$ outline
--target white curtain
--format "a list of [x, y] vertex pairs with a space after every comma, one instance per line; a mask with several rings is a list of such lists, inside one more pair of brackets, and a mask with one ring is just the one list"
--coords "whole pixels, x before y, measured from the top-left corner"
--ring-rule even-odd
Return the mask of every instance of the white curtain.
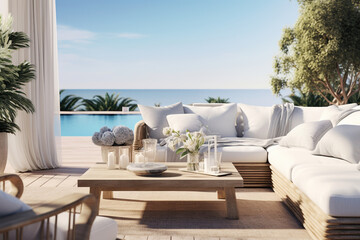
[[26, 60], [32, 63], [35, 67], [36, 75], [36, 79], [25, 86], [24, 90], [28, 97], [33, 103], [35, 107], [35, 113], [30, 115], [20, 111], [16, 120], [21, 129], [14, 135], [9, 135], [9, 161], [12, 167], [17, 171], [24, 171], [55, 168], [60, 165], [60, 158], [57, 149], [60, 143], [60, 123], [58, 73], [56, 22], [55, 0], [9, 0], [9, 11], [13, 17], [15, 31], [24, 31], [30, 38], [30, 48], [19, 51], [13, 56], [14, 63], [19, 63]]

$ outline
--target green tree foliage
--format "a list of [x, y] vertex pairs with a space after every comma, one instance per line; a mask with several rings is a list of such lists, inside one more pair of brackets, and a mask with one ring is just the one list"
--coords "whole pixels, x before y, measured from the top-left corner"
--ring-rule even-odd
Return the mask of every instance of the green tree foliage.
[[229, 98], [224, 98], [216, 97], [218, 98], [211, 97], [209, 97], [205, 99], [206, 102], [211, 103], [229, 103]]
[[[66, 95], [65, 97], [60, 100], [60, 110], [63, 111], [75, 111], [81, 106], [81, 102], [82, 98], [74, 95]], [[60, 93], [60, 98], [64, 91], [66, 90], [60, 90], [59, 95]]]
[[300, 15], [294, 27], [295, 28], [285, 28], [281, 39], [279, 43], [281, 52], [275, 59], [275, 63], [274, 67], [275, 73], [271, 81], [272, 89], [275, 94], [279, 94], [281, 90], [285, 88], [298, 89], [302, 92], [307, 93], [312, 92], [317, 95], [321, 95], [329, 104], [346, 104], [353, 95], [359, 93], [360, 87], [360, 0], [299, 0], [300, 8]]
[[83, 110], [88, 111], [122, 111], [122, 107], [129, 107], [129, 111], [134, 111], [137, 107], [136, 103], [133, 102], [136, 101], [130, 98], [123, 98], [118, 95], [113, 94], [109, 95], [107, 92], [104, 96], [97, 95], [92, 98], [94, 99], [83, 99], [82, 105], [83, 105], [85, 109]]
[[20, 130], [19, 126], [14, 122], [17, 115], [17, 111], [20, 110], [30, 113], [35, 111], [33, 104], [26, 96], [22, 89], [23, 86], [35, 78], [34, 69], [32, 65], [26, 61], [17, 65], [13, 65], [11, 54], [16, 50], [23, 48], [29, 47], [29, 39], [26, 34], [19, 32], [12, 32], [12, 21], [11, 17], [4, 19], [0, 14], [0, 132], [5, 132], [15, 134], [16, 130]]
[[328, 106], [329, 104], [322, 96], [313, 94], [312, 92], [307, 93], [299, 92], [297, 93], [293, 93], [289, 95], [284, 98], [282, 98], [283, 103], [294, 103], [294, 105], [299, 106]]

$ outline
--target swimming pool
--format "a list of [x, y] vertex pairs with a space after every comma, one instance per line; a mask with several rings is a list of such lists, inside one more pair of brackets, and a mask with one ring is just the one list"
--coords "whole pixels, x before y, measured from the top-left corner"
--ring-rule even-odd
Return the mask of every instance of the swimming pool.
[[142, 120], [141, 114], [118, 114], [114, 115], [86, 114], [61, 114], [61, 136], [92, 136], [94, 132], [98, 132], [102, 126], [107, 126], [111, 128], [115, 126], [122, 125], [126, 126], [133, 130], [135, 125], [138, 121]]

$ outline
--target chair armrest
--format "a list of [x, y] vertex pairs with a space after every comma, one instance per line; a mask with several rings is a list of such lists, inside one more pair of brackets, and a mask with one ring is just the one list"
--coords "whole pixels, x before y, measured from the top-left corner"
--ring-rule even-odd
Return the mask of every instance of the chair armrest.
[[[34, 223], [41, 222], [45, 220], [55, 216], [61, 213], [66, 211], [73, 210], [72, 214], [75, 214], [75, 208], [82, 204], [81, 214], [76, 218], [74, 227], [75, 231], [70, 233], [77, 239], [89, 239], [90, 232], [92, 224], [96, 216], [96, 208], [97, 202], [96, 198], [92, 195], [86, 194], [74, 193], [51, 202], [43, 204], [31, 210], [17, 213], [12, 215], [0, 218], [0, 233], [4, 233], [8, 232], [12, 230], [19, 229], [23, 227]], [[42, 224], [42, 228], [40, 234], [44, 234], [44, 226], [47, 233], [49, 230], [47, 224]]]
[[9, 193], [11, 195], [16, 197], [19, 198], [22, 196], [24, 190], [24, 186], [22, 181], [20, 177], [16, 174], [0, 174], [0, 182], [4, 182], [8, 181], [11, 183], [11, 187], [10, 191], [6, 192]]
[[134, 150], [138, 150], [138, 149], [142, 148], [142, 139], [146, 139], [148, 135], [147, 132], [147, 126], [143, 120], [142, 120], [138, 122], [137, 122], [134, 128], [134, 137], [133, 148]]

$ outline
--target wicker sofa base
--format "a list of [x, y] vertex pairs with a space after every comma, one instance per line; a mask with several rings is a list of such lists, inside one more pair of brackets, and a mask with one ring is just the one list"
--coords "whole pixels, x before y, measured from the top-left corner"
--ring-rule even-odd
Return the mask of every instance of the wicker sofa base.
[[270, 164], [268, 163], [261, 163], [239, 162], [233, 162], [233, 164], [244, 179], [244, 187], [270, 187], [272, 186]]
[[360, 217], [333, 217], [326, 214], [291, 182], [280, 173], [273, 167], [271, 165], [273, 188], [275, 192], [290, 209], [303, 225], [313, 239], [360, 239]]

